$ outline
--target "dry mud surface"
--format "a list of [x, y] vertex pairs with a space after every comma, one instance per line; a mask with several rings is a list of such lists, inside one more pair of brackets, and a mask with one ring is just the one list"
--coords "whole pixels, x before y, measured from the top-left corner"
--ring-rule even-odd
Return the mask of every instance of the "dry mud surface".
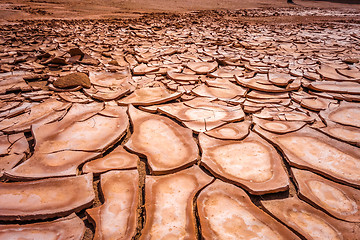
[[355, 8], [349, 9], [283, 8], [263, 9], [203, 11], [183, 13], [149, 13], [132, 19], [62, 20], [20, 20], [2, 23], [0, 34], [0, 239], [264, 239], [328, 239], [357, 240], [360, 235], [360, 46], [359, 11]]

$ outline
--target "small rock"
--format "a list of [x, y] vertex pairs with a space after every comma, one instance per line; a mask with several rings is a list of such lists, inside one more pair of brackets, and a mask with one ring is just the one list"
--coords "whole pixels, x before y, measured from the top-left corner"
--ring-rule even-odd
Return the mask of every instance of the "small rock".
[[79, 86], [81, 86], [85, 88], [90, 88], [91, 86], [90, 80], [88, 76], [84, 73], [76, 72], [78, 73], [73, 73], [60, 77], [56, 80], [53, 83], [54, 86], [58, 88], [69, 88]]

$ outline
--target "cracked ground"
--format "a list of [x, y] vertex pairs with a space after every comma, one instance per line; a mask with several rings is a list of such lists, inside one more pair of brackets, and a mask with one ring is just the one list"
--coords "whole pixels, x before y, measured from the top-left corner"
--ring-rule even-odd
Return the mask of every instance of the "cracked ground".
[[85, 20], [25, 20], [1, 24], [0, 36], [0, 239], [264, 239], [331, 239], [360, 240], [360, 44], [359, 11], [355, 9], [308, 9], [304, 11], [294, 8], [264, 9], [201, 11], [185, 13], [149, 13], [137, 18]]

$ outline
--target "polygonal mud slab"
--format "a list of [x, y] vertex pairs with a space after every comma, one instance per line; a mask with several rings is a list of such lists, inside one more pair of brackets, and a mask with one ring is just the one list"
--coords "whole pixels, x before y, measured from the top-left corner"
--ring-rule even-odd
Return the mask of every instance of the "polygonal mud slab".
[[307, 124], [305, 122], [295, 121], [285, 121], [267, 120], [259, 118], [258, 118], [254, 116], [253, 118], [253, 122], [257, 125], [261, 127], [261, 128], [273, 133], [282, 134], [291, 132], [296, 131], [300, 129]]
[[226, 99], [231, 99], [239, 96], [240, 97], [244, 97], [247, 91], [247, 89], [241, 86], [232, 83], [228, 80], [226, 79], [215, 79], [217, 80], [206, 81], [206, 84], [203, 84], [193, 89], [191, 92], [196, 95], [202, 97], [208, 97]]
[[248, 98], [257, 99], [288, 99], [289, 97], [289, 93], [286, 92], [282, 93], [277, 93], [265, 92], [254, 90], [253, 90], [246, 94], [247, 99]]
[[[80, 164], [96, 157], [119, 140], [126, 132], [129, 122], [126, 112], [126, 108], [117, 106], [116, 104], [106, 106], [103, 111], [103, 104], [95, 103], [86, 105], [75, 104], [61, 121], [41, 126], [37, 126], [32, 129], [36, 144], [34, 153], [28, 160], [11, 170], [6, 172], [7, 177], [11, 178], [26, 179], [59, 176], [75, 175], [77, 168]], [[93, 139], [90, 143], [87, 139]]]
[[295, 92], [291, 93], [291, 99], [298, 103], [303, 107], [313, 111], [319, 111], [327, 109], [331, 102], [332, 103], [336, 103], [336, 101], [309, 94], [305, 92]]
[[217, 180], [214, 182], [201, 191], [197, 199], [197, 205], [201, 228], [202, 236], [206, 239], [281, 239], [299, 239], [295, 234], [255, 206], [251, 201], [249, 197], [242, 189], [230, 184]]
[[135, 75], [144, 75], [148, 73], [155, 72], [159, 70], [159, 67], [150, 67], [145, 64], [141, 64], [137, 66], [132, 69], [132, 73]]
[[281, 152], [283, 153], [290, 165], [300, 168], [310, 170], [326, 176], [334, 180], [342, 182], [356, 187], [360, 186], [360, 153], [358, 148], [331, 138], [315, 130], [308, 127], [304, 127], [298, 131], [280, 135], [274, 134], [266, 131], [256, 126], [253, 130], [278, 147]]
[[62, 102], [55, 99], [49, 99], [39, 104], [31, 107], [30, 111], [24, 113], [4, 120], [0, 122], [0, 128], [3, 132], [10, 133], [14, 133], [26, 131], [30, 130], [31, 125], [36, 124], [45, 124], [51, 122], [56, 121], [62, 117], [63, 117], [66, 112], [64, 111], [71, 106], [71, 104]]
[[235, 75], [236, 82], [242, 86], [252, 89], [265, 92], [278, 93], [288, 92], [291, 91], [299, 89], [301, 84], [299, 79], [294, 80], [294, 81], [283, 88], [275, 85], [268, 80], [268, 75], [266, 74], [258, 74], [253, 78], [251, 78], [239, 77]]
[[104, 157], [85, 163], [83, 167], [82, 168], [82, 172], [84, 173], [88, 173], [93, 172], [91, 173], [97, 174], [111, 170], [122, 170], [133, 169], [137, 167], [137, 162], [140, 158], [136, 155], [128, 152], [121, 146], [117, 146], [114, 150]]
[[1, 146], [0, 168], [0, 177], [4, 176], [3, 175], [3, 172], [11, 169], [22, 160], [24, 159], [29, 152], [29, 145], [26, 138], [23, 133], [19, 133], [19, 134], [8, 135], [4, 135], [0, 136]]
[[145, 87], [147, 88], [136, 89], [133, 93], [126, 97], [125, 97], [118, 101], [119, 106], [120, 105], [126, 105], [131, 104], [135, 106], [138, 105], [146, 106], [151, 105], [164, 103], [178, 98], [183, 94], [180, 92], [173, 92], [168, 90], [164, 87]]
[[171, 71], [167, 71], [167, 77], [177, 82], [186, 82], [195, 81], [199, 81], [199, 75], [189, 74], [175, 72]]
[[145, 184], [145, 200], [146, 218], [145, 225], [140, 238], [138, 239], [195, 239], [197, 234], [197, 230], [194, 213], [194, 199], [197, 192], [212, 181], [213, 179], [202, 171], [197, 165], [176, 173], [164, 176], [147, 176]]
[[122, 72], [115, 73], [97, 72], [90, 72], [89, 76], [92, 85], [90, 89], [85, 89], [83, 90], [86, 95], [100, 101], [109, 101], [118, 99], [134, 90], [134, 86], [130, 85], [130, 74], [126, 70]]
[[85, 232], [85, 226], [83, 222], [78, 216], [74, 213], [66, 217], [62, 218], [49, 222], [40, 223], [36, 223], [21, 225], [9, 224], [11, 225], [0, 225], [0, 240], [21, 239], [41, 239], [74, 240], [82, 240]]
[[64, 216], [72, 212], [75, 212], [91, 206], [93, 200], [95, 195], [93, 188], [92, 174], [88, 174], [74, 177], [59, 178], [49, 179], [27, 182], [0, 183], [0, 220], [26, 220], [52, 218], [55, 217]]
[[251, 132], [244, 140], [238, 141], [228, 141], [220, 140], [207, 136], [203, 133], [199, 134], [199, 141], [202, 152], [201, 164], [218, 177], [237, 185], [243, 187], [252, 194], [260, 195], [261, 194], [271, 193], [288, 190], [289, 184], [288, 177], [281, 163], [281, 158], [273, 147], [255, 133]]
[[322, 64], [318, 70], [317, 68], [317, 73], [321, 75], [323, 79], [333, 81], [359, 81], [359, 77], [357, 78], [350, 78], [346, 76], [342, 75], [338, 73], [337, 69], [325, 64]]
[[186, 66], [197, 74], [207, 74], [216, 70], [218, 66], [218, 63], [216, 62], [190, 62], [186, 64]]
[[328, 135], [329, 136], [356, 146], [360, 147], [360, 128], [338, 124], [331, 121], [326, 121], [326, 127], [320, 128], [315, 128], [318, 130]]
[[245, 116], [244, 112], [240, 106], [228, 106], [224, 104], [221, 104], [211, 101], [215, 99], [203, 98], [195, 98], [195, 99], [185, 102], [169, 104], [155, 106], [159, 112], [164, 114], [177, 120], [183, 122], [184, 125], [196, 132], [202, 132], [209, 131], [215, 128], [223, 125], [227, 123], [239, 121], [243, 120]]
[[323, 239], [357, 239], [360, 233], [360, 226], [356, 223], [351, 223], [335, 219], [315, 208], [300, 200], [296, 196], [288, 199], [261, 201], [261, 203], [264, 207], [268, 211], [282, 222], [292, 229], [299, 233], [306, 239], [312, 240]]
[[138, 181], [139, 179], [137, 170], [130, 170], [126, 171], [111, 171], [101, 175], [101, 193], [105, 200], [103, 204], [96, 208], [89, 209], [86, 211], [91, 221], [96, 226], [94, 237], [95, 240], [106, 239], [130, 239], [135, 235], [136, 225], [137, 224], [136, 213], [139, 195], [138, 188]]
[[229, 123], [217, 128], [211, 130], [203, 133], [211, 137], [212, 137], [225, 140], [240, 140], [244, 138], [248, 135], [250, 131], [251, 121], [247, 120], [246, 120], [242, 122]]
[[355, 222], [360, 222], [360, 190], [344, 185], [333, 182], [308, 171], [300, 170], [293, 167], [291, 170], [294, 176], [295, 182], [298, 188], [298, 193], [300, 198], [313, 204], [335, 217], [346, 221]]
[[192, 131], [181, 126], [166, 117], [147, 113], [139, 110], [138, 110], [131, 105], [129, 107], [129, 113], [134, 131], [130, 139], [125, 145], [126, 148], [133, 152], [146, 156], [150, 167], [150, 171], [156, 174], [170, 173], [178, 169], [184, 168], [193, 164], [196, 162], [198, 155], [198, 147], [192, 136]]
[[352, 126], [360, 128], [360, 105], [356, 103], [351, 103], [343, 101], [342, 101], [338, 107], [336, 107], [328, 108], [327, 110], [320, 112], [320, 116], [326, 121], [326, 120], [330, 120], [337, 123], [345, 125]]
[[264, 108], [260, 113], [253, 114], [253, 117], [254, 116], [261, 119], [269, 120], [282, 121], [291, 122], [293, 121], [298, 122], [302, 122], [311, 123], [315, 121], [315, 116], [311, 114], [309, 114], [303, 111], [297, 111], [293, 110], [289, 111], [278, 111], [275, 109], [268, 109]]
[[360, 93], [360, 84], [355, 82], [346, 82], [326, 81], [317, 81], [309, 84], [308, 88], [318, 91], [334, 93], [354, 94], [359, 95]]
[[295, 80], [296, 78], [287, 73], [271, 72], [268, 73], [268, 78], [271, 83], [277, 86], [284, 87], [285, 87], [291, 82]]

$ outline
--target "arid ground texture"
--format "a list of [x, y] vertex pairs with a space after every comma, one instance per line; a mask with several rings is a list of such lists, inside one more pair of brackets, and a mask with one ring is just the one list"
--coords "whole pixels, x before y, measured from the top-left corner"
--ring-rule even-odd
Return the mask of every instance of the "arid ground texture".
[[126, 0], [122, 1], [10, 0], [0, 2], [0, 240], [21, 239], [45, 240], [186, 239], [263, 240], [269, 239], [360, 240], [360, 3], [356, 1], [296, 1], [292, 5], [282, 0], [226, 1]]

